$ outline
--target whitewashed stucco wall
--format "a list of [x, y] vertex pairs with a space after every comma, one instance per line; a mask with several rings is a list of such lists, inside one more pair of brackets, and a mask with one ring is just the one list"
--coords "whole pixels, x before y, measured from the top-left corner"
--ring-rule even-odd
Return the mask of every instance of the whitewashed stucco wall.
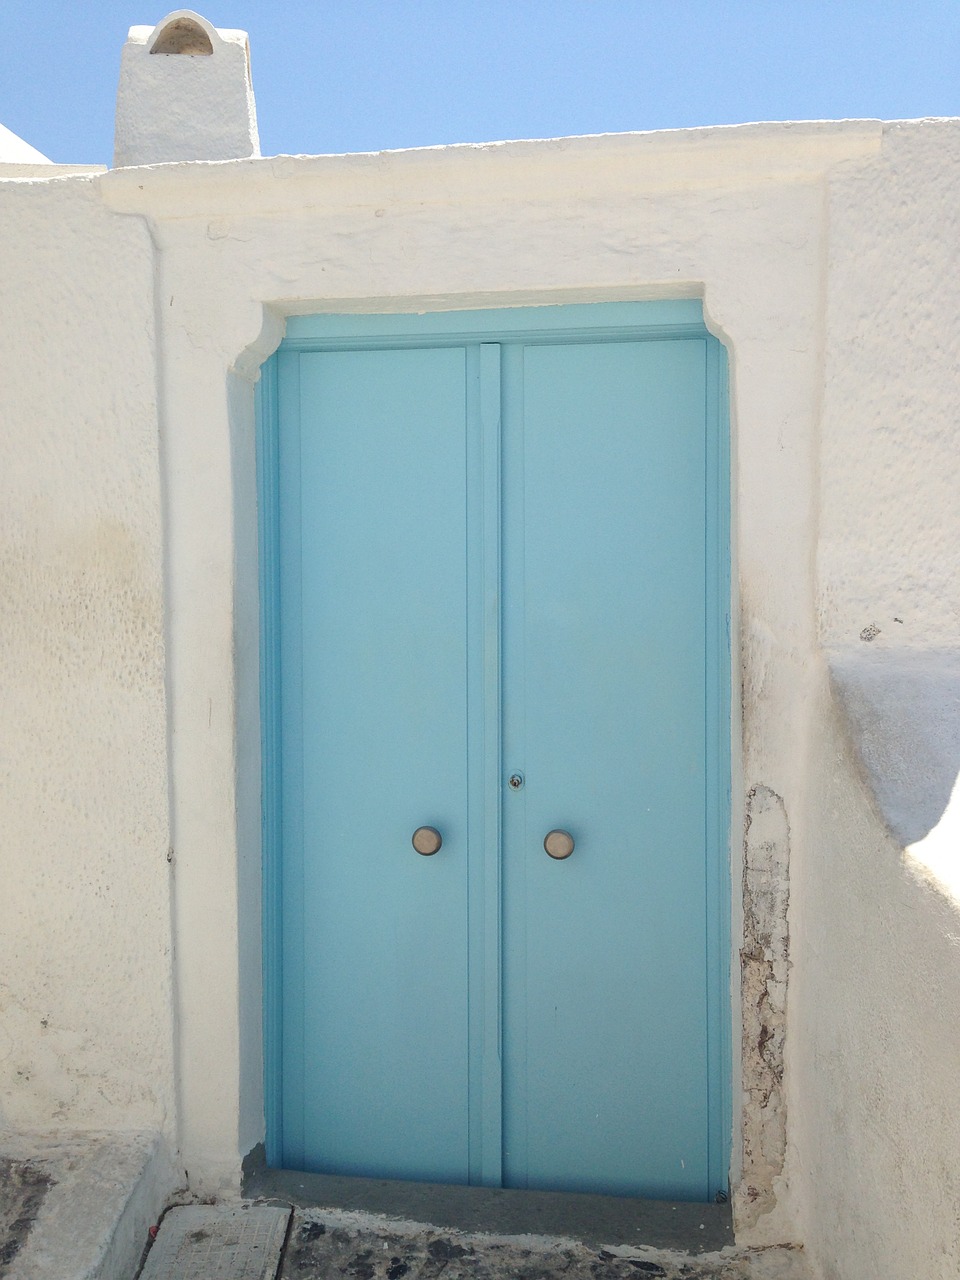
[[[168, 526], [169, 674], [183, 1157], [198, 1186], [215, 1187], [235, 1176], [238, 1151], [260, 1138], [257, 841], [257, 765], [252, 390], [241, 385], [280, 338], [282, 313], [316, 310], [403, 310], [669, 296], [704, 296], [709, 319], [732, 346], [740, 573], [751, 643], [747, 658], [750, 715], [745, 716], [742, 760], [747, 792], [759, 786], [787, 812], [799, 811], [804, 776], [795, 749], [811, 733], [803, 681], [816, 641], [812, 564], [822, 321], [823, 176], [835, 163], [879, 149], [879, 125], [786, 126], [509, 144], [366, 156], [303, 158], [116, 171], [99, 181], [104, 200], [119, 212], [147, 217], [159, 251], [163, 426]], [[761, 1025], [751, 1030], [744, 1062], [749, 1091], [739, 1214], [743, 1231], [761, 1239], [797, 1239], [797, 1201], [775, 1193], [784, 1158], [782, 1089], [752, 1079], [768, 1041]], [[745, 796], [737, 785], [734, 883], [740, 881], [739, 830]], [[770, 979], [775, 1003], [784, 999], [782, 971]], [[780, 838], [775, 857], [785, 866], [789, 850]]]
[[[733, 1159], [741, 1239], [803, 1242], [831, 1277], [902, 1276], [886, 1259], [910, 1255], [916, 1270], [943, 1275], [945, 1216], [935, 1206], [958, 1142], [939, 1114], [948, 1103], [957, 1043], [940, 1027], [959, 999], [955, 905], [912, 878], [866, 783], [846, 720], [852, 702], [831, 693], [827, 656], [845, 670], [895, 634], [919, 648], [955, 642], [956, 569], [943, 569], [955, 527], [956, 338], [955, 204], [959, 124], [764, 126], [343, 157], [286, 158], [134, 169], [51, 183], [3, 184], [16, 306], [0, 322], [15, 380], [0, 387], [4, 418], [2, 526], [21, 563], [9, 684], [25, 708], [18, 785], [8, 793], [23, 873], [9, 908], [24, 969], [17, 977], [28, 1082], [0, 1052], [0, 1083], [13, 1121], [167, 1125], [198, 1191], [233, 1184], [241, 1156], [261, 1138], [259, 926], [259, 781], [253, 383], [260, 362], [280, 341], [283, 314], [321, 310], [402, 310], [702, 295], [708, 319], [730, 348], [740, 654], [733, 845], [734, 937], [740, 939], [741, 838], [745, 827], [749, 905], [744, 976], [743, 1103]], [[131, 629], [132, 604], [107, 573], [78, 620], [47, 608], [51, 539], [92, 582], [102, 554], [78, 535], [84, 519], [110, 516], [133, 548], [127, 571], [154, 611], [142, 632]], [[92, 1045], [88, 1088], [61, 1105], [41, 1036], [47, 990], [68, 1015], [82, 1008]], [[898, 1165], [917, 1176], [873, 1203], [860, 1192]], [[99, 655], [85, 682], [67, 679], [74, 653]], [[784, 1042], [787, 888], [792, 965]], [[924, 1046], [920, 1089], [907, 1043]], [[910, 1131], [924, 1133], [926, 1166], [910, 1147]], [[128, 1104], [120, 1082], [137, 1080], [141, 1092]], [[114, 673], [133, 668], [143, 677], [128, 687]], [[865, 1104], [863, 1081], [883, 1077]], [[734, 965], [735, 1027], [742, 1014]]]
[[[804, 1234], [830, 1280], [861, 1280], [922, 1274], [946, 1280], [960, 1272], [960, 900], [902, 849], [905, 839], [917, 841], [938, 821], [960, 769], [960, 295], [960, 128], [953, 124], [920, 122], [885, 126], [882, 156], [836, 170], [829, 182], [826, 335], [821, 457], [818, 603], [822, 642], [840, 697], [831, 697], [825, 663], [818, 678], [814, 715], [818, 724], [807, 791], [809, 834], [794, 865], [797, 918], [792, 1039], [794, 1131], [807, 1209]], [[954, 829], [950, 857], [955, 892], [960, 886], [960, 830]]]
[[105, 208], [94, 179], [0, 182], [0, 369], [0, 704], [2, 708], [2, 890], [0, 894], [0, 1127], [143, 1127], [174, 1132], [169, 843], [164, 676], [162, 549], [152, 245], [143, 221], [118, 218]]

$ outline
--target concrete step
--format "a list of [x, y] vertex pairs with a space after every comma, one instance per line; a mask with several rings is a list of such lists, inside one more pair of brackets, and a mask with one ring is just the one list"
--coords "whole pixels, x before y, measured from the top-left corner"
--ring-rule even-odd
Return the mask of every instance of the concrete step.
[[127, 1280], [136, 1273], [150, 1227], [179, 1185], [179, 1178], [164, 1142], [156, 1132], [0, 1132], [0, 1275], [5, 1280]]

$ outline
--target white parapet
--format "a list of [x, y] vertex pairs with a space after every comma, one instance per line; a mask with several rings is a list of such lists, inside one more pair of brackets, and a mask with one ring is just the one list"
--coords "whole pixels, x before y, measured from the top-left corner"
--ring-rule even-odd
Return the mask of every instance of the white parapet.
[[13, 132], [0, 123], [0, 164], [35, 165], [39, 164], [48, 165], [52, 163], [49, 159]]
[[207, 20], [190, 10], [177, 10], [164, 17], [155, 27], [132, 26], [122, 52], [116, 110], [114, 164], [118, 167], [193, 160], [216, 161], [260, 155], [247, 35], [244, 31], [214, 28]]

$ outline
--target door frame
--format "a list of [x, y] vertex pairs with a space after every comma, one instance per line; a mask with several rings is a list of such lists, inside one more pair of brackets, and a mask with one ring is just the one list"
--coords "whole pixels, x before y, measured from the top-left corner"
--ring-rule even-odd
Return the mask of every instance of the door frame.
[[263, 365], [256, 395], [256, 448], [260, 594], [260, 675], [262, 787], [263, 1077], [267, 1164], [278, 1166], [281, 1125], [281, 997], [283, 974], [281, 947], [280, 676], [278, 365], [285, 352], [499, 343], [601, 340], [642, 341], [697, 338], [707, 342], [707, 466], [705, 494], [707, 538], [706, 733], [707, 790], [715, 779], [716, 811], [708, 814], [708, 894], [707, 951], [712, 990], [708, 992], [708, 1168], [718, 1191], [728, 1192], [733, 1145], [733, 1062], [731, 1024], [731, 797], [733, 725], [731, 721], [731, 492], [728, 366], [725, 348], [706, 326], [699, 299], [648, 302], [604, 302], [405, 314], [322, 314], [289, 318], [283, 343]]

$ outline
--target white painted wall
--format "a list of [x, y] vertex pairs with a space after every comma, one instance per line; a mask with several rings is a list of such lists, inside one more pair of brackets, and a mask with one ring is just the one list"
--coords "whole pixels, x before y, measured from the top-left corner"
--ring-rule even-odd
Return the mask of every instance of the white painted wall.
[[132, 26], [122, 50], [115, 120], [114, 166], [118, 167], [178, 161], [218, 161], [260, 155], [247, 32], [217, 28], [196, 12], [183, 9], [171, 12], [154, 27]]
[[162, 546], [155, 341], [154, 258], [148, 230], [140, 219], [118, 218], [105, 208], [94, 178], [0, 182], [0, 273], [4, 296], [0, 329], [0, 595], [3, 619], [0, 652], [3, 889], [0, 893], [0, 1127], [123, 1127], [174, 1130], [169, 841], [164, 676]]
[[[770, 716], [749, 719], [744, 750], [749, 779], [775, 790], [790, 811], [799, 806], [803, 780], [794, 749], [808, 731], [808, 714], [796, 671], [816, 642], [811, 556], [819, 361], [822, 176], [835, 162], [877, 151], [880, 129], [870, 124], [830, 128], [780, 127], [460, 148], [377, 156], [277, 160], [211, 167], [113, 172], [100, 183], [104, 199], [119, 212], [148, 216], [160, 254], [165, 462], [169, 500], [170, 701], [176, 864], [183, 1154], [188, 1168], [207, 1187], [234, 1176], [238, 1149], [260, 1137], [256, 831], [251, 803], [258, 786], [254, 650], [256, 629], [254, 555], [236, 555], [235, 536], [253, 547], [252, 394], [228, 378], [250, 376], [280, 338], [279, 314], [320, 309], [402, 310], [653, 296], [706, 296], [707, 312], [733, 346], [741, 475], [741, 562], [761, 654], [750, 662]], [[754, 1127], [748, 1160], [751, 1194], [742, 1207], [745, 1229], [767, 1209], [760, 1236], [780, 1239], [798, 1234], [790, 1198], [776, 1206], [772, 1180], [779, 1172], [776, 1123]], [[223, 1088], [222, 1063], [240, 1063], [238, 1080]], [[242, 647], [232, 663], [231, 607]], [[785, 654], [765, 642], [773, 634], [787, 638]], [[249, 818], [234, 821], [241, 802]]]
[[819, 631], [839, 697], [831, 698], [824, 664], [816, 682], [818, 741], [811, 755], [807, 806], [810, 835], [793, 875], [799, 897], [793, 1039], [795, 1134], [802, 1160], [806, 1237], [830, 1280], [923, 1275], [942, 1280], [960, 1275], [960, 830], [936, 832], [960, 769], [960, 341], [956, 321], [960, 291], [960, 130], [955, 123], [916, 122], [885, 126], [882, 155], [835, 172], [830, 181], [818, 567]]
[[[283, 314], [321, 310], [383, 311], [702, 295], [709, 320], [730, 347], [743, 699], [741, 770], [734, 793], [733, 884], [740, 885], [741, 818], [750, 802], [750, 871], [790, 863], [790, 994], [776, 934], [755, 948], [767, 1007], [787, 1001], [786, 1078], [750, 1022], [743, 1050], [744, 1153], [736, 1206], [742, 1240], [802, 1240], [829, 1276], [897, 1278], [908, 1272], [947, 1275], [944, 1201], [959, 1136], [945, 1113], [958, 1044], [947, 1023], [960, 996], [956, 904], [915, 878], [884, 824], [880, 773], [870, 793], [827, 671], [891, 643], [944, 650], [956, 640], [955, 520], [956, 309], [957, 121], [890, 127], [859, 121], [839, 125], [761, 126], [345, 157], [283, 158], [115, 171], [98, 178], [0, 185], [16, 306], [0, 319], [14, 380], [0, 387], [5, 419], [1, 524], [16, 567], [14, 653], [3, 674], [22, 724], [4, 826], [17, 834], [16, 898], [3, 905], [4, 974], [15, 974], [20, 1055], [0, 1052], [0, 1094], [14, 1122], [172, 1126], [195, 1188], [232, 1185], [240, 1157], [261, 1137], [257, 651], [253, 383], [259, 363], [280, 341]], [[63, 1101], [64, 1056], [46, 1057], [41, 1021], [50, 1002], [65, 1029], [82, 1022], [91, 1048], [82, 1087]], [[891, 1168], [910, 1173], [872, 1198]], [[122, 570], [103, 547], [129, 546]], [[86, 536], [86, 521], [118, 534]]]

